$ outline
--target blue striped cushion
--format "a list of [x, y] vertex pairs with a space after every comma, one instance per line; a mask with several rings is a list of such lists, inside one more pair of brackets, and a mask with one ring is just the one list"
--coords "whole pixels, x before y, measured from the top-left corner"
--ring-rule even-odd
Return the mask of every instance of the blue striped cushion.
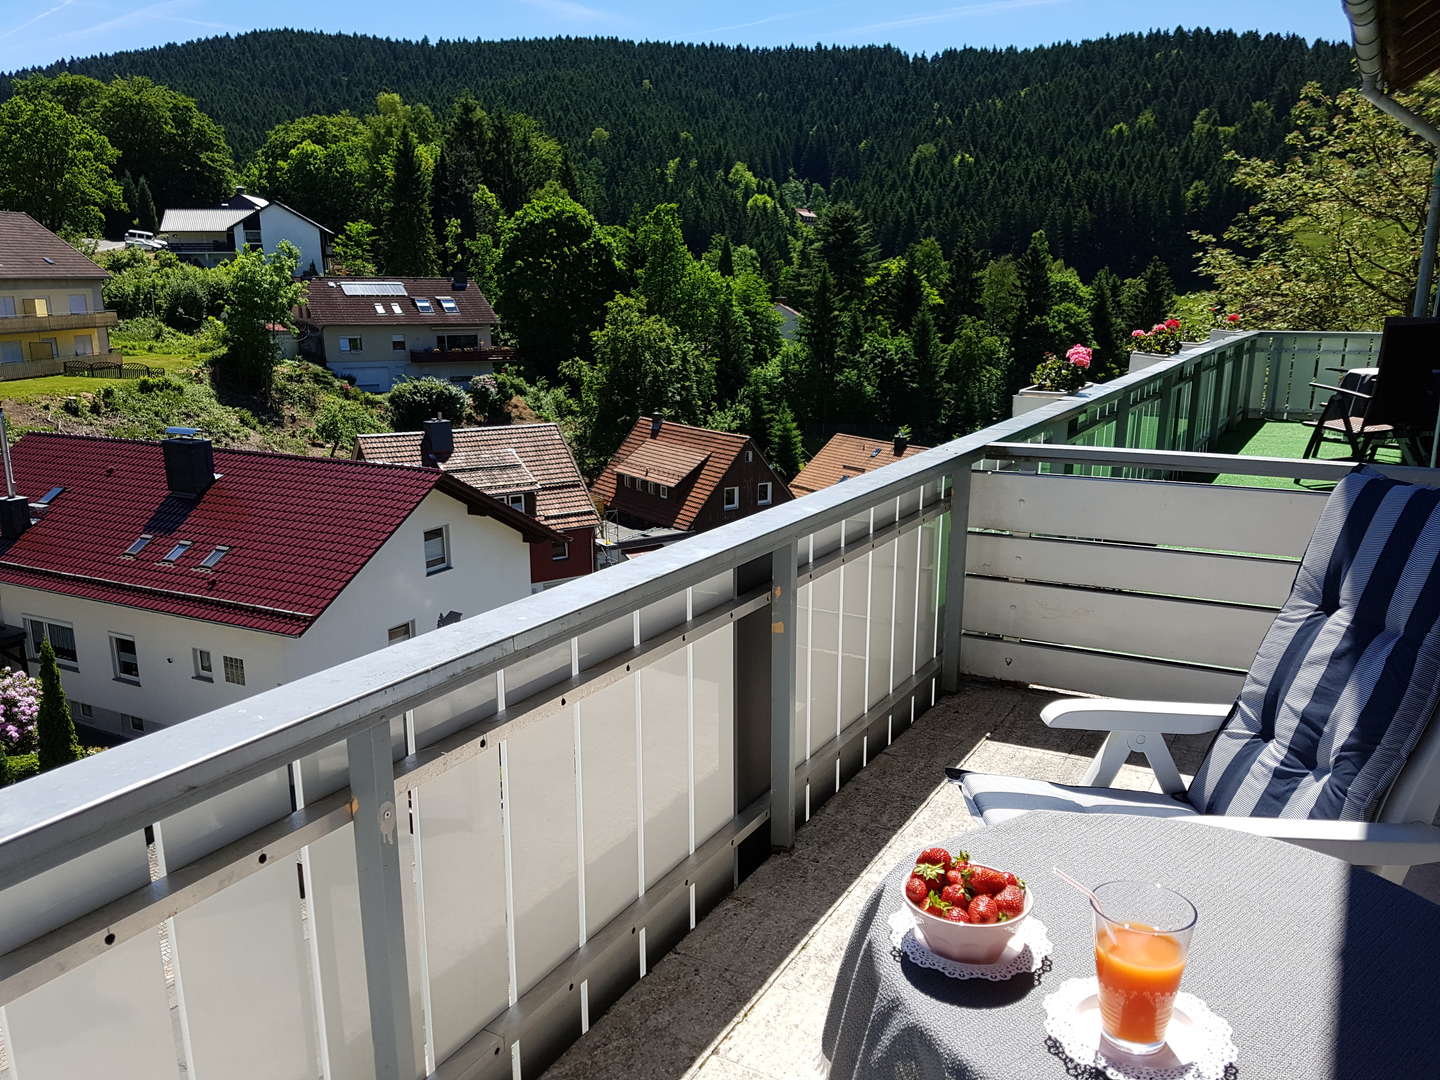
[[1345, 477], [1330, 496], [1301, 563], [1291, 594], [1268, 632], [1236, 702], [1189, 789], [1190, 802], [1204, 814], [1372, 821], [1440, 701], [1440, 490], [1397, 482], [1363, 466]]

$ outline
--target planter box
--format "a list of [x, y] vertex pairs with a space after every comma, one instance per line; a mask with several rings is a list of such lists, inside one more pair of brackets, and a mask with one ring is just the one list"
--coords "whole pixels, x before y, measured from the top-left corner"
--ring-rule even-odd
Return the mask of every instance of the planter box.
[[1224, 340], [1241, 335], [1248, 332], [1242, 329], [1233, 330], [1225, 329], [1212, 329], [1209, 333], [1209, 340], [1213, 341], [1218, 340]]
[[1133, 372], [1147, 368], [1161, 362], [1171, 360], [1175, 354], [1163, 354], [1138, 351], [1129, 353], [1129, 362], [1128, 371]]
[[[1012, 396], [1012, 417], [1021, 415], [1057, 400], [1072, 396], [1062, 391], [1043, 390], [1033, 385], [1022, 388]], [[1087, 383], [1087, 387], [1095, 384]]]

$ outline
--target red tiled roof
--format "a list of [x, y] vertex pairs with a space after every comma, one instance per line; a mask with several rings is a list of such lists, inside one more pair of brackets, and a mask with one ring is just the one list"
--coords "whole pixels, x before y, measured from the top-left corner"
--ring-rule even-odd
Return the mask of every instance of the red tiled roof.
[[[348, 277], [327, 277], [312, 279], [306, 283], [308, 294], [296, 310], [297, 319], [319, 327], [331, 325], [424, 325], [442, 329], [459, 328], [498, 324], [498, 319], [489, 302], [473, 281], [468, 281], [464, 289], [456, 289], [450, 278]], [[348, 295], [343, 287], [348, 284], [353, 288], [365, 284], [382, 285], [397, 282], [404, 290], [403, 294]], [[441, 297], [453, 299], [458, 309], [457, 313], [446, 313], [438, 302]], [[429, 313], [421, 312], [415, 302], [416, 298], [427, 299], [432, 309]], [[400, 314], [395, 314], [392, 305], [400, 306]], [[378, 303], [384, 312], [374, 310]]]
[[[26, 532], [12, 541], [0, 541], [0, 582], [286, 635], [301, 635], [339, 594], [431, 490], [440, 490], [538, 540], [554, 537], [529, 518], [437, 470], [397, 468], [345, 459], [311, 458], [243, 450], [214, 450], [215, 472], [221, 476], [198, 500], [170, 496], [159, 443], [33, 432], [11, 450], [18, 490], [34, 501], [55, 486], [64, 489]], [[216, 546], [231, 548], [212, 571], [198, 566]], [[172, 565], [161, 560], [180, 540], [190, 540], [192, 546]], [[123, 554], [143, 533], [154, 537], [137, 556]]]
[[[537, 518], [557, 531], [599, 526], [600, 522], [579, 469], [559, 427], [554, 422], [457, 428], [452, 431], [454, 451], [439, 467], [483, 491], [496, 495], [522, 491], [535, 491]], [[356, 457], [366, 460], [413, 466], [421, 465], [421, 432], [365, 434], [356, 439]]]
[[703, 465], [682, 500], [673, 498], [666, 506], [674, 506], [673, 519], [654, 523], [689, 529], [731, 465], [749, 441], [746, 435], [721, 432], [668, 421], [661, 423], [657, 435], [651, 418], [641, 416], [593, 485], [591, 494], [608, 504], [615, 500], [617, 473], [625, 471], [625, 464], [644, 447], [649, 448], [649, 458], [657, 462], [666, 461], [667, 451], [672, 459], [671, 469], [686, 477], [695, 469], [684, 470], [695, 455], [703, 455]]
[[62, 279], [79, 278], [102, 279], [108, 277], [108, 273], [59, 237], [23, 212], [3, 211], [0, 215], [0, 279]]
[[619, 472], [633, 477], [655, 481], [670, 487], [677, 486], [704, 464], [708, 454], [656, 440], [643, 443], [638, 450], [616, 466]]
[[798, 496], [814, 492], [833, 485], [848, 477], [860, 475], [930, 448], [910, 444], [901, 455], [895, 455], [893, 440], [881, 440], [836, 433], [802, 469], [788, 486]]

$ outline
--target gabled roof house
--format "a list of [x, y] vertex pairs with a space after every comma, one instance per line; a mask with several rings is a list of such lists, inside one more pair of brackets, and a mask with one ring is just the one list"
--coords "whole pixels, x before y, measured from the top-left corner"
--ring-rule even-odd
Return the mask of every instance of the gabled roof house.
[[287, 240], [300, 251], [298, 269], [301, 274], [322, 274], [326, 273], [329, 238], [334, 232], [284, 203], [247, 193], [244, 187], [237, 187], [231, 198], [213, 208], [165, 209], [159, 230], [170, 251], [183, 260], [205, 266], [216, 266], [250, 245], [272, 254], [281, 242]]
[[929, 447], [910, 444], [907, 439], [898, 437], [888, 440], [837, 433], [815, 454], [790, 483], [789, 488], [795, 496], [803, 496], [922, 452]]
[[61, 661], [77, 721], [127, 736], [175, 721], [526, 595], [531, 543], [548, 547], [562, 536], [536, 519], [440, 470], [216, 448], [189, 433], [154, 442], [36, 433], [23, 438], [10, 450], [19, 496], [0, 500], [0, 621], [9, 632], [23, 631], [31, 658], [48, 639]]
[[531, 588], [537, 590], [594, 570], [595, 544], [600, 520], [573, 455], [558, 425], [551, 423], [516, 424], [455, 428], [447, 420], [429, 421], [424, 431], [365, 434], [356, 438], [355, 456], [362, 460], [438, 468], [534, 518], [566, 538], [550, 545], [532, 544]]
[[0, 363], [7, 378], [60, 373], [66, 361], [91, 361], [110, 352], [108, 330], [117, 324], [116, 312], [104, 310], [101, 287], [110, 274], [24, 212], [0, 211]]

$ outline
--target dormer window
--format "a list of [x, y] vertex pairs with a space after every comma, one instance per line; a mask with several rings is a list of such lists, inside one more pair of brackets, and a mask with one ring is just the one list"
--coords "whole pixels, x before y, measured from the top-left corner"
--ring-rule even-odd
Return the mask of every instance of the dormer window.
[[192, 545], [192, 541], [183, 540], [177, 542], [161, 561], [165, 563], [175, 563], [187, 552]]
[[442, 296], [437, 298], [443, 312], [449, 314], [454, 314], [458, 313], [458, 306], [453, 298]]
[[424, 314], [433, 314], [433, 306], [431, 302], [428, 298], [413, 298], [418, 311]]

